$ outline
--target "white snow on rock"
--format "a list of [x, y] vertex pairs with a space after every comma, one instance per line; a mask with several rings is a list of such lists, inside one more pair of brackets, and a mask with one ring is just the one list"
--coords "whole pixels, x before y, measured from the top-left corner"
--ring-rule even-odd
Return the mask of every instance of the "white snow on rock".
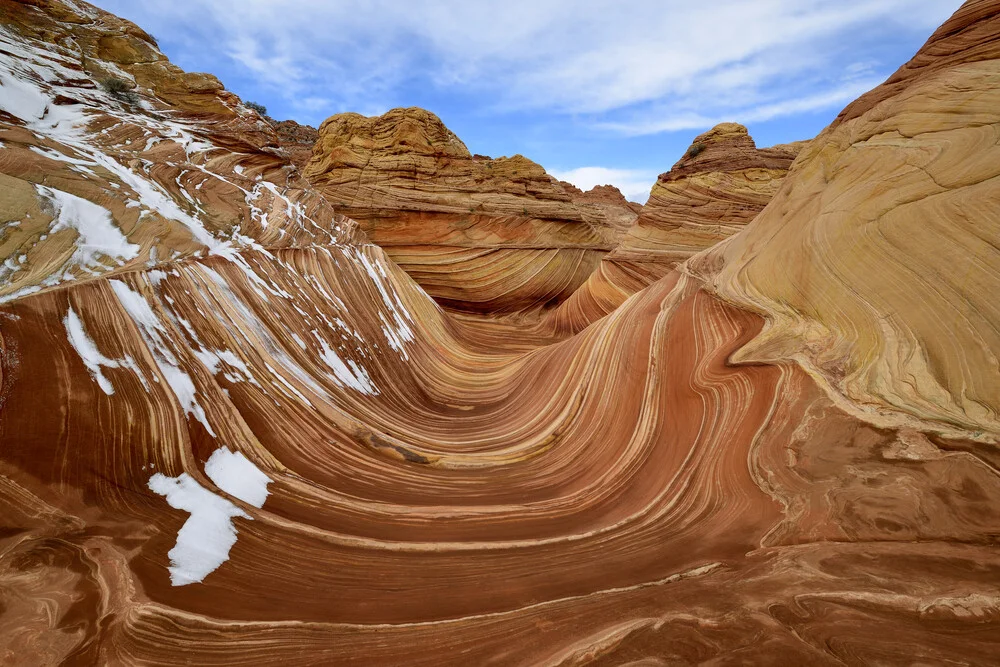
[[124, 282], [117, 280], [110, 280], [109, 282], [121, 303], [138, 327], [143, 339], [152, 353], [157, 365], [185, 412], [199, 421], [210, 435], [216, 436], [201, 405], [197, 401], [195, 385], [188, 374], [183, 371], [176, 356], [167, 343], [165, 337], [166, 329], [156, 314], [142, 295], [134, 291]]
[[132, 358], [127, 356], [123, 359], [110, 359], [101, 354], [93, 340], [88, 336], [78, 315], [71, 307], [63, 321], [67, 331], [69, 340], [73, 348], [79, 355], [88, 371], [104, 392], [109, 396], [114, 394], [114, 386], [103, 373], [102, 368], [127, 368], [133, 370], [138, 376], [144, 387], [149, 388], [145, 378]]
[[231, 502], [207, 490], [186, 473], [172, 478], [158, 472], [149, 479], [148, 486], [152, 491], [165, 497], [171, 507], [189, 512], [190, 516], [178, 532], [176, 544], [168, 553], [170, 560], [169, 571], [173, 587], [203, 582], [204, 578], [228, 560], [230, 551], [237, 539], [237, 532], [232, 522], [232, 517], [252, 518]]
[[87, 200], [65, 192], [36, 184], [36, 189], [44, 201], [54, 209], [55, 221], [48, 233], [53, 233], [66, 229], [74, 229], [77, 233], [76, 249], [70, 263], [93, 270], [104, 266], [100, 260], [102, 256], [113, 259], [117, 265], [121, 265], [137, 256], [140, 250], [140, 245], [130, 243], [114, 222], [108, 210]]
[[227, 447], [220, 447], [211, 456], [205, 465], [205, 473], [218, 487], [230, 495], [258, 508], [262, 507], [268, 495], [267, 485], [272, 481], [240, 452], [231, 452]]
[[388, 344], [405, 358], [408, 358], [404, 343], [414, 340], [414, 333], [406, 320], [413, 321], [412, 315], [406, 309], [395, 290], [390, 294], [383, 283], [388, 277], [380, 261], [377, 268], [361, 250], [356, 250], [356, 256], [365, 268], [382, 297], [391, 315], [392, 323], [381, 313], [382, 328]]
[[[254, 313], [232, 290], [230, 286], [221, 275], [209, 267], [199, 264], [194, 268], [208, 278], [219, 288], [222, 299], [232, 309], [225, 309], [231, 319], [223, 321], [232, 334], [245, 340], [249, 346], [261, 347], [286, 370], [319, 396], [326, 397], [326, 393], [304, 369], [297, 364], [259, 318]], [[293, 394], [307, 404], [312, 405], [310, 401], [269, 364], [265, 364], [266, 368]]]
[[103, 167], [135, 192], [139, 206], [186, 225], [195, 240], [208, 247], [211, 253], [227, 256], [233, 251], [230, 244], [215, 237], [205, 229], [201, 221], [184, 211], [160, 185], [125, 166], [93, 145], [87, 127], [94, 107], [124, 122], [148, 128], [156, 134], [168, 137], [183, 147], [188, 155], [215, 149], [214, 145], [197, 138], [178, 122], [164, 119], [158, 121], [141, 114], [118, 110], [116, 101], [100, 90], [74, 89], [67, 91], [70, 97], [84, 100], [83, 104], [55, 105], [52, 99], [62, 92], [61, 81], [78, 78], [80, 74], [61, 65], [53, 58], [53, 53], [44, 51], [0, 27], [0, 109], [20, 119], [37, 135], [51, 139], [77, 152], [80, 157], [58, 157], [58, 151], [47, 152], [48, 157], [63, 160], [79, 168]]
[[114, 389], [110, 381], [103, 374], [101, 366], [112, 368], [120, 366], [116, 360], [109, 359], [101, 354], [93, 340], [86, 334], [82, 322], [71, 307], [63, 321], [68, 333], [70, 343], [79, 355], [90, 374], [108, 396], [114, 394]]
[[320, 357], [333, 372], [333, 379], [340, 385], [345, 385], [365, 394], [372, 395], [378, 395], [378, 391], [372, 383], [366, 371], [352, 360], [348, 360], [349, 368], [326, 341], [316, 336], [322, 349]]
[[[149, 479], [148, 486], [152, 491], [165, 497], [171, 507], [189, 512], [190, 516], [178, 533], [175, 545], [168, 553], [170, 560], [169, 570], [173, 587], [200, 582], [228, 560], [230, 551], [239, 536], [231, 518], [237, 517], [253, 519], [232, 502], [206, 489], [187, 473], [172, 478], [158, 472]], [[218, 487], [230, 495], [258, 508], [263, 506], [268, 495], [267, 485], [272, 481], [240, 452], [233, 452], [222, 446], [214, 452], [205, 465], [205, 473]]]

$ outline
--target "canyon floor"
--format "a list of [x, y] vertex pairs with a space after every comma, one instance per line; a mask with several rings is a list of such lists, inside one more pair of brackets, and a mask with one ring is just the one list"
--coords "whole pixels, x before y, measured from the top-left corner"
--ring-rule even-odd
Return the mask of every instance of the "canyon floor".
[[316, 130], [260, 116], [210, 75], [181, 72], [141, 28], [78, 0], [0, 0], [0, 665], [355, 665], [996, 664], [1000, 650], [1000, 85], [1000, 1], [969, 0], [885, 83], [852, 103], [818, 137], [794, 144], [759, 149], [743, 126], [727, 122], [704, 133], [653, 186], [648, 204], [640, 208], [609, 187], [582, 192], [528, 159], [475, 156], [434, 114], [400, 108], [375, 118], [340, 113]]

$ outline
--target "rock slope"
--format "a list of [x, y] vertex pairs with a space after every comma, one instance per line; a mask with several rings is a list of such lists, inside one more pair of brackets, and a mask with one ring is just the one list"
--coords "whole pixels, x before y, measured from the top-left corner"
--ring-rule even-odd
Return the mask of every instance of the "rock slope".
[[784, 186], [750, 229], [709, 253], [694, 268], [712, 276], [713, 287], [724, 298], [768, 317], [768, 332], [738, 354], [738, 361], [793, 359], [862, 406], [871, 418], [902, 414], [977, 431], [995, 431], [1000, 424], [1000, 339], [994, 295], [1000, 287], [1000, 216], [1000, 166], [995, 107], [1000, 101], [1000, 22], [995, 20], [996, 3], [968, 2], [933, 35], [921, 52], [880, 87], [848, 106], [835, 122], [806, 147]]
[[596, 267], [637, 216], [634, 205], [596, 193], [589, 196], [548, 176], [542, 167], [520, 155], [493, 159], [471, 154], [462, 141], [434, 115], [420, 108], [394, 109], [376, 118], [350, 113], [335, 115], [322, 124], [311, 161], [306, 170], [307, 178], [343, 213], [358, 221], [365, 233], [442, 305], [456, 310], [491, 313], [533, 310], [556, 305], [570, 295]]
[[[981, 294], [1000, 271], [988, 209], [1000, 106], [994, 103], [1000, 2], [969, 2], [887, 86], [854, 105], [797, 159], [772, 202], [742, 232], [689, 260], [577, 334], [547, 344], [510, 328], [503, 317], [471, 323], [449, 313], [306, 183], [271, 133], [224, 91], [204, 92], [176, 107], [136, 77], [139, 102], [124, 109], [95, 88], [102, 71], [129, 63], [103, 59], [93, 45], [133, 38], [156, 50], [138, 29], [77, 0], [0, 1], [0, 166], [6, 237], [29, 225], [34, 239], [0, 247], [13, 270], [0, 307], [0, 661], [11, 664], [298, 664], [525, 665], [740, 663], [763, 664], [992, 664], [1000, 646], [1000, 482], [995, 421], [961, 405], [992, 405], [981, 389], [998, 375], [981, 357], [1000, 318]], [[893, 258], [892, 210], [906, 212], [916, 271]], [[923, 360], [940, 380], [932, 392], [908, 364]], [[879, 337], [872, 346], [871, 314], [886, 304]], [[929, 256], [960, 251], [966, 260], [931, 265]], [[860, 373], [875, 379], [863, 395], [848, 381]], [[822, 352], [842, 350], [841, 367], [822, 364]], [[946, 309], [931, 328], [922, 302]], [[858, 215], [838, 214], [831, 202], [854, 201]], [[781, 290], [787, 273], [800, 290]], [[770, 247], [783, 251], [780, 271]]]
[[805, 142], [758, 149], [744, 126], [724, 122], [696, 138], [688, 150], [669, 172], [660, 175], [637, 221], [627, 231], [622, 240], [567, 302], [547, 315], [545, 325], [557, 331], [576, 332], [614, 310], [631, 295], [665, 276], [693, 255], [714, 245], [741, 230], [769, 203]]

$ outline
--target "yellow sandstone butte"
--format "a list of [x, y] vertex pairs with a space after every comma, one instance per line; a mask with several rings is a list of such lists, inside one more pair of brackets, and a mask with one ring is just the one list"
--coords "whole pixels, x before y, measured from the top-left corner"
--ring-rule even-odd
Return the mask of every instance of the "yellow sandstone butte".
[[585, 193], [546, 174], [544, 168], [520, 155], [495, 159], [471, 154], [462, 141], [432, 113], [419, 108], [395, 109], [375, 118], [348, 112], [331, 117], [321, 125], [306, 176], [340, 212], [350, 217], [434, 298], [451, 309], [476, 313], [497, 313], [542, 310], [559, 304], [581, 285], [637, 217], [637, 206], [620, 199]]

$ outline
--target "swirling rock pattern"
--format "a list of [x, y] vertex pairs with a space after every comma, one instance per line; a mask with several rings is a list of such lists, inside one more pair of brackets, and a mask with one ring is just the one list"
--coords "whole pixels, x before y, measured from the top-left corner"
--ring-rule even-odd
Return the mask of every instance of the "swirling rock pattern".
[[[708, 250], [640, 291], [576, 335], [548, 338], [506, 318], [458, 317], [444, 309], [317, 192], [275, 182], [277, 173], [295, 179], [292, 158], [266, 145], [227, 150], [226, 120], [185, 116], [185, 130], [200, 143], [181, 149], [165, 130], [157, 152], [94, 131], [109, 123], [103, 97], [76, 97], [86, 121], [58, 145], [28, 118], [3, 116], [5, 198], [15, 206], [41, 208], [39, 191], [78, 216], [91, 210], [61, 190], [109, 214], [99, 219], [139, 248], [136, 259], [96, 263], [48, 286], [42, 265], [61, 276], [80, 232], [32, 258], [33, 278], [24, 278], [0, 307], [0, 657], [6, 664], [988, 664], [1000, 647], [1000, 430], [976, 429], [925, 414], [904, 424], [886, 423], [821, 376], [807, 355], [735, 364], [782, 324], [759, 303], [758, 273], [735, 272], [729, 255], [770, 229], [777, 244], [788, 233], [770, 217], [782, 198], [812, 182], [804, 154], [762, 215], [718, 250]], [[64, 37], [134, 28], [83, 3], [3, 1], [4, 67], [13, 68], [10, 45], [34, 68], [70, 58]], [[961, 53], [947, 41], [1000, 25], [1000, 4], [968, 3], [928, 47], [933, 53]], [[71, 156], [83, 172], [48, 163], [21, 171], [8, 152], [40, 155], [33, 146]], [[845, 198], [867, 189], [845, 156], [827, 186]], [[963, 275], [954, 266], [908, 286], [925, 299]], [[161, 213], [133, 221], [113, 207], [143, 192]], [[173, 231], [157, 248], [177, 244], [177, 251], [153, 257], [140, 241], [148, 225]], [[958, 128], [980, 128], [986, 110], [960, 104], [946, 116]], [[144, 114], [121, 115], [111, 125], [140, 137], [156, 130]], [[979, 200], [957, 198], [940, 216], [957, 224], [976, 213]], [[141, 175], [126, 178], [106, 162], [140, 150]], [[3, 77], [3, 87], [33, 80], [41, 95], [65, 85], [61, 78]], [[207, 178], [188, 188], [185, 178], [162, 178], [175, 159]], [[169, 201], [206, 227], [202, 244], [185, 221], [163, 214]], [[896, 294], [888, 262], [864, 290]], [[932, 344], [918, 321], [887, 339]], [[975, 360], [976, 348], [956, 346], [941, 367]], [[939, 81], [935, 102], [970, 91]], [[953, 237], [931, 226], [923, 242], [938, 247]], [[968, 69], [1000, 71], [1000, 61], [979, 59]], [[865, 318], [844, 334], [863, 343]], [[246, 193], [270, 192], [266, 210]], [[894, 137], [900, 152], [922, 137]], [[831, 243], [820, 247], [830, 258], [847, 252]], [[288, 211], [312, 202], [308, 220]], [[236, 220], [240, 234], [211, 220]]]
[[[6, 262], [0, 267], [0, 301], [78, 281], [198, 255], [231, 255], [246, 247], [284, 247], [351, 239], [357, 225], [335, 214], [329, 204], [304, 181], [281, 147], [273, 127], [245, 108], [210, 75], [185, 74], [169, 63], [143, 31], [131, 24], [89, 6], [55, 2], [23, 3], [6, 1], [0, 6], [5, 23], [0, 28], [0, 113], [1, 251]], [[110, 76], [134, 89], [132, 100], [103, 91], [98, 84]]]
[[622, 240], [572, 296], [556, 310], [545, 314], [546, 325], [557, 331], [577, 332], [616, 309], [631, 295], [667, 275], [687, 259], [742, 230], [771, 200], [804, 142], [758, 149], [744, 126], [733, 123], [723, 123], [695, 138], [691, 146], [669, 172], [660, 175], [637, 221], [627, 231]]
[[585, 193], [546, 174], [544, 168], [522, 156], [491, 158], [471, 154], [462, 141], [433, 114], [419, 108], [394, 109], [377, 118], [351, 113], [335, 115], [322, 124], [306, 176], [343, 213], [349, 216], [434, 298], [449, 309], [479, 313], [504, 313], [546, 309], [564, 301], [585, 281], [637, 217], [637, 206], [603, 189]]
[[1000, 286], [1000, 219], [995, 215], [1000, 194], [1000, 164], [996, 139], [998, 128], [1000, 29], [994, 2], [979, 1], [967, 3], [931, 37], [919, 54], [881, 86], [849, 106], [832, 125], [806, 147], [778, 194], [747, 232], [710, 251], [693, 268], [711, 277], [713, 288], [725, 298], [767, 316], [768, 331], [739, 353], [738, 360], [794, 359], [887, 425], [925, 419], [972, 431], [995, 432], [1000, 424], [1000, 339], [994, 295]]

